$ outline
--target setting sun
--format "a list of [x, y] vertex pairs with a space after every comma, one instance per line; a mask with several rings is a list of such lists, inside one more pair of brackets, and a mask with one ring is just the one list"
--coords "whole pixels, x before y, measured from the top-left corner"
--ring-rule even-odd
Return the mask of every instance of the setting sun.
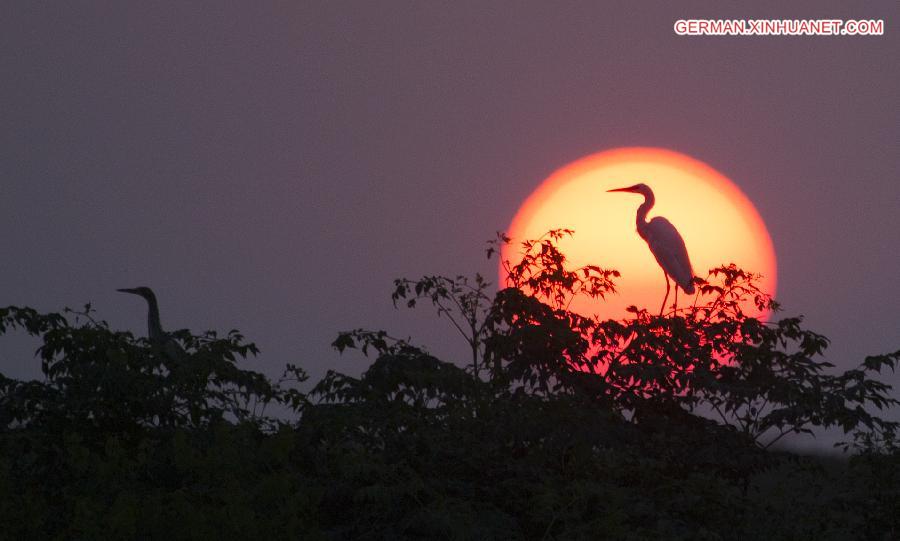
[[[615, 318], [624, 316], [628, 305], [657, 310], [666, 290], [663, 272], [646, 244], [636, 232], [635, 212], [644, 199], [640, 195], [625, 193], [606, 193], [612, 189], [645, 182], [655, 192], [656, 202], [648, 217], [662, 216], [670, 220], [683, 237], [696, 276], [705, 277], [710, 269], [730, 262], [747, 271], [763, 274], [759, 288], [774, 296], [777, 279], [776, 260], [772, 242], [766, 227], [752, 203], [732, 181], [702, 162], [672, 151], [654, 148], [622, 148], [587, 156], [556, 171], [529, 196], [513, 218], [508, 234], [514, 241], [504, 247], [501, 258], [517, 261], [522, 240], [537, 238], [550, 229], [566, 228], [575, 230], [575, 237], [563, 239], [559, 245], [573, 267], [589, 264], [619, 270], [623, 275], [616, 281], [618, 293], [604, 300], [578, 299], [570, 307], [581, 314]], [[760, 315], [749, 300], [743, 308], [747, 314]], [[679, 290], [679, 305], [683, 306], [690, 297]], [[500, 284], [506, 277], [501, 265]]]

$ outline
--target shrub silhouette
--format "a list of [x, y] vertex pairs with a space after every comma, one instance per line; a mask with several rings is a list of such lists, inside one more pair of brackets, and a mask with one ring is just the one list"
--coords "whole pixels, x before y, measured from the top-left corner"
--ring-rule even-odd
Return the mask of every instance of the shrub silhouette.
[[[473, 370], [478, 373], [479, 352], [490, 379], [542, 394], [566, 392], [587, 382], [599, 398], [618, 410], [711, 408], [726, 427], [730, 425], [767, 448], [789, 433], [811, 433], [811, 427], [840, 427], [846, 432], [864, 428], [879, 434], [891, 434], [898, 426], [866, 411], [867, 405], [882, 409], [896, 405], [888, 386], [872, 378], [873, 373], [896, 368], [900, 353], [867, 357], [859, 367], [836, 376], [825, 372], [834, 366], [820, 358], [829, 340], [802, 327], [802, 318], [788, 318], [769, 323], [745, 315], [740, 306], [748, 298], [760, 309], [778, 310], [778, 304], [757, 287], [759, 276], [729, 265], [712, 269], [707, 280], [696, 279], [700, 295], [698, 303], [658, 318], [644, 309], [630, 308], [634, 317], [621, 321], [585, 317], [567, 310], [575, 296], [603, 297], [615, 291], [613, 280], [619, 273], [592, 265], [570, 270], [556, 242], [572, 230], [552, 230], [540, 239], [524, 241], [521, 260], [515, 264], [504, 261], [509, 284], [489, 303], [483, 278], [427, 276], [417, 281], [397, 280], [393, 298], [414, 307], [417, 300], [427, 298], [462, 333], [473, 350]], [[373, 334], [357, 333], [354, 337], [371, 346]], [[498, 253], [496, 244], [510, 241], [500, 234], [487, 253]], [[585, 377], [585, 371], [602, 377]], [[346, 345], [340, 338], [334, 345]]]
[[[755, 286], [757, 277], [733, 266], [721, 266], [696, 284], [701, 295], [696, 304], [661, 317], [635, 307], [625, 321], [589, 319], [567, 310], [575, 295], [600, 297], [613, 293], [617, 272], [592, 266], [571, 270], [556, 243], [572, 231], [558, 230], [524, 244], [520, 262], [505, 262], [511, 282], [495, 293], [483, 278], [433, 276], [396, 280], [391, 298], [397, 306], [432, 305], [464, 339], [472, 354], [463, 367], [437, 359], [422, 348], [379, 331], [361, 329], [340, 333], [333, 345], [340, 351], [358, 349], [375, 360], [358, 378], [330, 371], [306, 393], [300, 390], [306, 373], [291, 364], [278, 382], [238, 365], [258, 351], [239, 334], [173, 332], [187, 354], [174, 360], [149, 342], [95, 320], [89, 306], [79, 312], [43, 315], [29, 308], [0, 308], [0, 334], [18, 328], [40, 338], [43, 381], [0, 380], [0, 513], [8, 538], [216, 538], [286, 536], [310, 539], [574, 539], [860, 538], [881, 538], [897, 534], [898, 456], [894, 436], [897, 426], [872, 412], [898, 403], [873, 375], [898, 363], [900, 352], [866, 358], [858, 368], [837, 374], [820, 358], [828, 339], [803, 328], [799, 317], [763, 323], [740, 312], [741, 300], [751, 297], [761, 308], [777, 306]], [[810, 458], [770, 450], [785, 434], [810, 432], [817, 427], [841, 427], [849, 436], [850, 462]], [[279, 418], [264, 412], [273, 403], [294, 413]], [[507, 238], [501, 235], [488, 248], [489, 258]]]

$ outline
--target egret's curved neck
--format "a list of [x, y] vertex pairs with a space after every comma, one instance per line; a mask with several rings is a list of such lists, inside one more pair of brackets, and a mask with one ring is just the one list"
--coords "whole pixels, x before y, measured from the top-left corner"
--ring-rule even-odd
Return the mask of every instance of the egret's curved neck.
[[639, 207], [636, 214], [636, 223], [637, 229], [640, 233], [647, 222], [646, 218], [649, 212], [655, 203], [655, 198], [652, 192], [643, 193], [645, 200]]
[[146, 298], [148, 305], [148, 338], [154, 341], [163, 339], [164, 334], [161, 327], [158, 304], [154, 295]]

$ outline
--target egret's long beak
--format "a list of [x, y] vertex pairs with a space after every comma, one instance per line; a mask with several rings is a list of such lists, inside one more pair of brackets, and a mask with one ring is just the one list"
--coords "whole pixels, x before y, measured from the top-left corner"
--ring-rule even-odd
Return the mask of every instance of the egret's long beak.
[[137, 290], [135, 289], [130, 289], [124, 288], [126, 289], [118, 289], [115, 291], [129, 293], [133, 294], [137, 294]]
[[635, 190], [631, 187], [626, 187], [628, 188], [622, 188], [607, 190], [607, 192], [627, 192], [634, 193]]

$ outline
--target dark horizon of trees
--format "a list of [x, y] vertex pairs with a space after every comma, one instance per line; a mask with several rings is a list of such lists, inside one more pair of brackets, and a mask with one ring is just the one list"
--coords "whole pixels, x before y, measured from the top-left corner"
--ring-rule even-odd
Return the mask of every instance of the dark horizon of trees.
[[[749, 298], [762, 310], [779, 306], [756, 286], [758, 276], [727, 264], [696, 281], [699, 302], [660, 316], [635, 307], [624, 320], [598, 320], [567, 310], [575, 295], [601, 298], [614, 291], [617, 272], [592, 265], [570, 269], [557, 243], [572, 231], [558, 230], [522, 243], [521, 260], [505, 263], [510, 282], [491, 296], [489, 283], [479, 275], [395, 280], [392, 299], [397, 307], [431, 306], [470, 347], [470, 362], [464, 367], [438, 359], [422, 348], [378, 330], [358, 329], [339, 333], [333, 344], [338, 351], [358, 350], [373, 361], [359, 378], [330, 371], [310, 389], [303, 368], [289, 364], [278, 381], [239, 366], [258, 352], [239, 332], [169, 333], [181, 350], [111, 329], [90, 310], [44, 314], [27, 307], [0, 307], [0, 335], [19, 329], [42, 340], [38, 353], [44, 380], [22, 381], [0, 376], [0, 539], [193, 539], [279, 536], [304, 539], [887, 539], [897, 537], [900, 518], [900, 457], [896, 438], [897, 424], [878, 415], [899, 403], [876, 375], [900, 364], [900, 351], [866, 357], [856, 368], [837, 373], [821, 356], [829, 340], [803, 327], [800, 317], [763, 322], [742, 313], [740, 304]], [[844, 430], [846, 461], [772, 450], [784, 436], [830, 427]], [[509, 239], [500, 234], [488, 247], [489, 258]], [[276, 406], [292, 413], [286, 418], [266, 411]]]

